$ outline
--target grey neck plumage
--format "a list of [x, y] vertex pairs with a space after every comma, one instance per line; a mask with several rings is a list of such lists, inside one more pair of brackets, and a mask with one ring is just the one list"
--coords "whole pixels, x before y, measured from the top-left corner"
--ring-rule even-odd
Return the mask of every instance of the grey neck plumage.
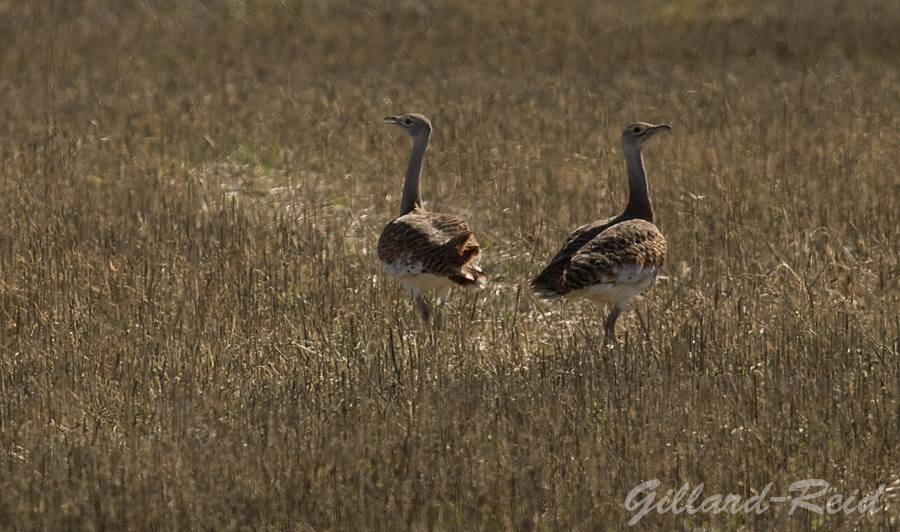
[[625, 210], [624, 215], [631, 217], [643, 219], [653, 223], [654, 214], [649, 196], [649, 192], [640, 148], [633, 146], [625, 146], [625, 153], [627, 172], [629, 187], [629, 200]]
[[430, 134], [427, 133], [413, 138], [413, 146], [411, 155], [408, 166], [402, 194], [400, 210], [400, 217], [417, 209], [422, 209], [422, 203], [420, 195], [420, 181], [425, 152], [428, 146]]

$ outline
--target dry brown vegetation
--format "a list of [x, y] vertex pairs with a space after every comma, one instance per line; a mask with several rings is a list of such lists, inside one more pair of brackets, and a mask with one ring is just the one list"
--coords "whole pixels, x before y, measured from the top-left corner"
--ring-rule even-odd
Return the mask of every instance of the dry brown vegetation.
[[[658, 478], [664, 490], [704, 483], [705, 493], [753, 495], [772, 482], [770, 496], [787, 495], [793, 481], [821, 477], [840, 494], [888, 486], [875, 515], [821, 515], [775, 503], [765, 514], [649, 514], [636, 530], [850, 530], [896, 528], [900, 443], [900, 68], [900, 6], [892, 0], [453, 1], [203, 0], [126, 2], [51, 0], [0, 4], [0, 528], [14, 530], [605, 530], [629, 528], [625, 497], [641, 481]], [[670, 258], [663, 278], [619, 319], [622, 347], [602, 347], [602, 311], [583, 304], [547, 304], [534, 300], [525, 285], [575, 225], [620, 211], [626, 198], [618, 131], [633, 119], [674, 124], [645, 154], [660, 227], [669, 242]], [[483, 243], [490, 289], [455, 294], [445, 314], [445, 330], [431, 339], [423, 335], [415, 307], [392, 279], [384, 279], [373, 253], [377, 235], [396, 211], [409, 140], [380, 123], [385, 115], [413, 111], [426, 113], [436, 125], [422, 186], [429, 208], [465, 215]]]

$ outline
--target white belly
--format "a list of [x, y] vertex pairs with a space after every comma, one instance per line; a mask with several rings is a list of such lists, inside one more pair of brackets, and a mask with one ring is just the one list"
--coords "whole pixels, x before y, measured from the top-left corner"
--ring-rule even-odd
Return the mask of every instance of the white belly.
[[380, 261], [382, 268], [390, 275], [399, 280], [408, 293], [415, 298], [425, 291], [435, 291], [439, 302], [446, 301], [455, 283], [448, 278], [424, 272], [422, 262], [410, 262], [408, 257], [402, 257], [392, 263]]
[[634, 266], [618, 267], [609, 278], [603, 278], [599, 282], [581, 289], [568, 292], [565, 296], [571, 299], [584, 298], [596, 303], [604, 302], [622, 306], [649, 287], [655, 279], [660, 269], [655, 267], [645, 268]]

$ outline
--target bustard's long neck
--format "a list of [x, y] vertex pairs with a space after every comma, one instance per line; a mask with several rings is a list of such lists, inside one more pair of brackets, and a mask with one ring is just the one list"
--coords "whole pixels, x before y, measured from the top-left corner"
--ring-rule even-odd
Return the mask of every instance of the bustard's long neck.
[[427, 132], [419, 136], [413, 137], [413, 143], [412, 152], [408, 166], [402, 194], [400, 210], [400, 217], [418, 208], [422, 208], [422, 203], [420, 193], [420, 181], [424, 157], [429, 141], [430, 134]]
[[641, 152], [638, 147], [625, 145], [625, 151], [626, 164], [629, 187], [629, 200], [624, 213], [627, 216], [631, 216], [653, 222], [653, 211], [650, 200], [648, 187]]

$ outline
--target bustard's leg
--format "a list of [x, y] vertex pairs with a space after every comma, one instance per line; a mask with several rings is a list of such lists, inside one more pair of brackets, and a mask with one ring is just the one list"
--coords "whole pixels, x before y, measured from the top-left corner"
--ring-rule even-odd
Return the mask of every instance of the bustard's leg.
[[435, 306], [434, 313], [434, 326], [436, 330], [441, 330], [443, 326], [443, 314], [444, 302], [442, 301]]
[[429, 303], [425, 299], [423, 295], [420, 293], [415, 296], [415, 300], [420, 310], [424, 324], [425, 324], [426, 328], [430, 328], [430, 319], [431, 311]]
[[436, 295], [436, 304], [434, 310], [434, 323], [435, 329], [440, 330], [443, 326], [443, 310], [446, 302], [449, 298], [451, 291], [451, 286], [446, 286], [438, 291]]
[[614, 305], [607, 318], [605, 325], [605, 331], [607, 343], [614, 346], [617, 345], [615, 334], [615, 325], [618, 317], [622, 309], [619, 305]]

